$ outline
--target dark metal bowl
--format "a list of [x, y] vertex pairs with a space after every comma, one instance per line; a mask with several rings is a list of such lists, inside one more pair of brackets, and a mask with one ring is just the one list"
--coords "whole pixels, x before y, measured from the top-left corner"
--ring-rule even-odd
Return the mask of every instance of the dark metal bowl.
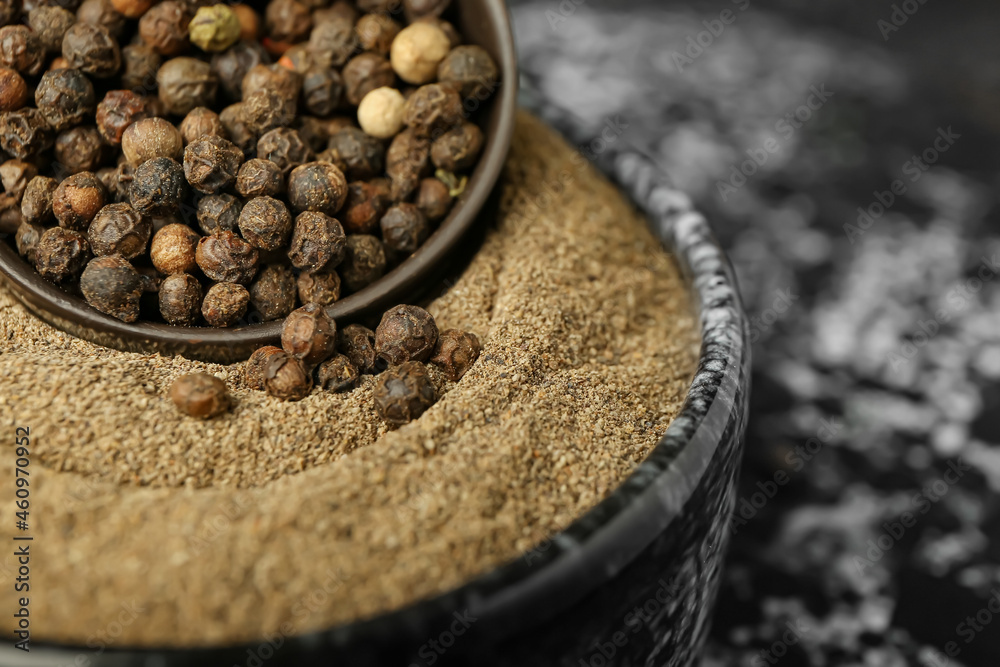
[[[333, 304], [327, 311], [338, 321], [356, 321], [374, 316], [399, 303], [412, 302], [419, 290], [436, 277], [454, 260], [468, 254], [461, 251], [498, 179], [511, 142], [517, 102], [517, 64], [508, 14], [502, 0], [455, 0], [452, 16], [466, 41], [483, 47], [499, 65], [501, 80], [495, 93], [477, 110], [468, 102], [465, 108], [483, 121], [486, 140], [480, 160], [470, 178], [466, 189], [441, 225], [416, 252], [375, 283]], [[0, 272], [13, 292], [34, 314], [55, 327], [97, 344], [133, 352], [154, 352], [228, 364], [245, 359], [256, 349], [279, 341], [282, 322], [275, 321], [224, 329], [173, 326], [149, 322], [124, 323], [92, 308], [81, 298], [71, 295], [40, 277], [33, 268], [17, 254], [11, 237], [0, 243]]]

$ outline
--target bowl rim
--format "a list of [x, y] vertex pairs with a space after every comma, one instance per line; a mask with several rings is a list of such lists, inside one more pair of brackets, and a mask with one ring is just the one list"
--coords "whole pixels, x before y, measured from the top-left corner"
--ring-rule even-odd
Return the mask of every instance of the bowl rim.
[[[688, 197], [673, 188], [652, 161], [629, 147], [612, 147], [594, 160], [598, 167], [627, 192], [648, 217], [652, 230], [677, 260], [693, 298], [701, 326], [701, 344], [697, 368], [680, 412], [646, 459], [607, 498], [550, 539], [544, 548], [529, 552], [454, 589], [381, 615], [306, 634], [286, 637], [282, 650], [293, 656], [322, 656], [325, 652], [406, 637], [425, 638], [456, 610], [467, 609], [496, 635], [507, 636], [553, 617], [617, 575], [680, 515], [711, 466], [716, 451], [728, 441], [741, 440], [746, 421], [750, 376], [750, 346], [748, 322], [742, 306], [734, 271], [703, 215], [696, 211]], [[188, 665], [240, 655], [260, 643], [245, 643], [200, 647], [112, 647], [106, 652], [110, 660], [140, 659], [156, 654], [162, 665]], [[581, 132], [571, 122], [559, 121], [560, 110], [550, 106], [540, 114], [570, 137]], [[71, 645], [39, 644], [42, 651], [74, 651]], [[529, 563], [528, 554], [535, 554], [537, 563]], [[93, 664], [126, 664], [96, 660]], [[576, 136], [583, 142], [593, 138]]]
[[[499, 180], [512, 140], [517, 107], [518, 68], [510, 18], [502, 0], [476, 0], [485, 18], [476, 17], [476, 25], [489, 26], [501, 79], [496, 93], [486, 101], [490, 112], [483, 118], [485, 126], [496, 125], [484, 135], [486, 140], [481, 157], [469, 177], [465, 191], [428, 239], [412, 254], [374, 283], [337, 301], [325, 309], [336, 322], [353, 322], [406, 300], [419, 290], [424, 279], [461, 255], [461, 242], [473, 228]], [[283, 319], [248, 324], [233, 328], [183, 327], [148, 321], [126, 323], [93, 309], [81, 297], [70, 294], [40, 276], [9, 244], [0, 242], [0, 277], [8, 282], [14, 294], [42, 319], [52, 325], [98, 344], [134, 352], [178, 353], [198, 360], [230, 363], [247, 358], [253, 350], [280, 340]]]

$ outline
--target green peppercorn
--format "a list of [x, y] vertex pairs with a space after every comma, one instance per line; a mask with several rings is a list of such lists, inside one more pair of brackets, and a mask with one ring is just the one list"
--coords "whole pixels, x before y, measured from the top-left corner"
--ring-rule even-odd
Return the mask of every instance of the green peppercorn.
[[205, 52], [219, 52], [224, 51], [237, 42], [240, 36], [241, 30], [239, 19], [235, 11], [225, 4], [200, 7], [189, 25], [190, 41]]

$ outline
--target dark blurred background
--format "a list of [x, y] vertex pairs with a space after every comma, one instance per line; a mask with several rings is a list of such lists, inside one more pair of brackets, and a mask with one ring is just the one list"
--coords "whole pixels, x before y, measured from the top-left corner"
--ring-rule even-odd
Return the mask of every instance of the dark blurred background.
[[[1000, 183], [1000, 13], [995, 1], [747, 0], [676, 2], [543, 0], [512, 3], [522, 65], [525, 104], [543, 98], [556, 105], [544, 115], [569, 134], [582, 137], [616, 118], [628, 125], [622, 139], [652, 158], [707, 214], [737, 269], [754, 340], [754, 386], [746, 455], [726, 571], [704, 665], [994, 666], [1000, 664], [1000, 247], [997, 188]], [[718, 30], [724, 9], [733, 20]]]

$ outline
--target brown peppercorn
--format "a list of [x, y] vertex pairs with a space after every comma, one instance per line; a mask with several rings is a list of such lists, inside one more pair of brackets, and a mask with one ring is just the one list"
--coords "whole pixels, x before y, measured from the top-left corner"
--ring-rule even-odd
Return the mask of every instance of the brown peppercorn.
[[477, 360], [482, 348], [477, 336], [470, 332], [464, 332], [454, 329], [448, 329], [441, 332], [433, 355], [429, 361], [441, 368], [448, 379], [454, 382], [459, 381]]
[[369, 13], [361, 17], [355, 26], [360, 46], [363, 50], [376, 53], [384, 57], [388, 55], [392, 42], [402, 29], [401, 25], [386, 14], [380, 13]]
[[195, 326], [200, 316], [203, 297], [203, 291], [200, 282], [193, 276], [187, 273], [177, 273], [166, 277], [159, 288], [158, 300], [160, 312], [166, 322], [175, 326]]
[[68, 177], [59, 184], [53, 194], [53, 212], [60, 226], [69, 229], [84, 231], [98, 212], [106, 203], [106, 192], [100, 180], [91, 172], [81, 172]]
[[435, 78], [438, 65], [447, 55], [451, 47], [451, 41], [445, 32], [438, 26], [428, 22], [415, 22], [403, 29], [393, 41], [390, 51], [391, 66], [401, 79], [408, 83], [416, 85], [426, 84]]
[[439, 16], [445, 12], [451, 4], [451, 0], [403, 0], [403, 5], [407, 18], [411, 21], [424, 16]]
[[333, 163], [352, 181], [369, 179], [382, 174], [385, 162], [385, 148], [381, 141], [364, 133], [361, 129], [354, 127], [346, 127], [331, 135], [327, 150], [321, 154], [320, 159]]
[[229, 139], [248, 157], [252, 155], [257, 142], [257, 135], [249, 127], [244, 119], [242, 103], [236, 103], [225, 108], [220, 112], [219, 117]]
[[451, 209], [453, 201], [448, 186], [436, 178], [427, 178], [421, 180], [416, 199], [417, 206], [427, 219], [431, 221], [437, 221], [445, 217]]
[[113, 169], [102, 169], [97, 172], [98, 177], [103, 183], [109, 194], [110, 199], [116, 202], [128, 202], [130, 193], [131, 183], [133, 179], [134, 169], [128, 162], [123, 160]]
[[285, 98], [277, 91], [268, 89], [256, 90], [244, 98], [242, 110], [244, 120], [250, 130], [259, 136], [273, 129], [290, 125], [295, 115], [295, 106], [294, 102]]
[[399, 366], [390, 368], [379, 377], [374, 389], [373, 396], [378, 414], [386, 422], [396, 425], [403, 425], [419, 417], [437, 401], [437, 392], [430, 380], [428, 372], [424, 365], [416, 362], [405, 362]]
[[88, 241], [94, 255], [99, 256], [118, 254], [127, 259], [134, 259], [145, 253], [152, 231], [152, 224], [129, 205], [124, 203], [115, 203], [104, 206], [94, 218], [88, 229]]
[[360, 377], [359, 371], [345, 355], [335, 354], [332, 358], [322, 363], [317, 370], [318, 386], [326, 391], [341, 392], [347, 391], [355, 387]]
[[241, 87], [242, 99], [246, 100], [252, 94], [260, 90], [270, 90], [276, 92], [286, 100], [294, 104], [301, 94], [302, 80], [301, 74], [278, 64], [271, 65], [256, 65], [247, 72], [243, 79]]
[[294, 168], [290, 173], [287, 186], [289, 203], [297, 211], [313, 211], [334, 215], [343, 206], [347, 191], [347, 181], [342, 171], [334, 165], [326, 162], [310, 162]]
[[59, 227], [46, 229], [35, 248], [35, 265], [38, 272], [42, 277], [55, 283], [65, 282], [76, 276], [83, 270], [91, 256], [89, 245], [84, 235], [76, 231]]
[[347, 62], [351, 55], [357, 49], [358, 43], [353, 20], [345, 17], [338, 17], [327, 20], [318, 21], [311, 31], [309, 39], [309, 48], [312, 53], [317, 65], [330, 68], [340, 68]]
[[107, 155], [107, 146], [103, 141], [97, 128], [93, 126], [80, 126], [64, 131], [58, 135], [55, 142], [54, 151], [57, 171], [69, 174], [78, 173], [82, 171], [97, 171], [104, 162]]
[[284, 179], [280, 168], [274, 163], [269, 160], [259, 158], [255, 158], [245, 162], [240, 168], [236, 182], [236, 190], [242, 197], [249, 198], [265, 196], [272, 197], [280, 195], [284, 190]]
[[269, 131], [262, 136], [257, 143], [257, 156], [275, 163], [282, 171], [283, 175], [287, 177], [292, 170], [300, 165], [313, 160], [314, 156], [310, 148], [302, 139], [299, 132], [286, 126]]
[[0, 233], [5, 234], [15, 234], [23, 222], [23, 217], [21, 213], [19, 204], [14, 197], [8, 194], [2, 194], [0, 197]]
[[247, 243], [257, 248], [265, 250], [277, 250], [287, 244], [293, 225], [292, 217], [284, 203], [269, 196], [258, 196], [245, 203], [241, 212], [239, 220], [239, 229]]
[[64, 36], [62, 44], [62, 54], [71, 68], [78, 69], [97, 78], [108, 78], [117, 73], [121, 65], [121, 55], [117, 41], [105, 27], [79, 22], [69, 28]]
[[240, 39], [242, 29], [238, 14], [234, 9], [222, 3], [213, 5], [199, 7], [189, 26], [189, 33], [190, 41], [204, 51], [209, 52], [220, 52], [227, 49]]
[[245, 4], [236, 4], [231, 6], [237, 17], [240, 27], [240, 40], [256, 40], [259, 34], [260, 22], [260, 18], [256, 11], [251, 7]]
[[126, 323], [134, 322], [138, 319], [140, 300], [143, 290], [143, 283], [138, 273], [128, 261], [119, 255], [92, 258], [80, 276], [80, 289], [88, 304], [101, 312], [112, 316]]
[[148, 45], [140, 43], [125, 46], [121, 49], [122, 63], [121, 86], [139, 93], [148, 90], [153, 90], [156, 85], [156, 74], [162, 63], [161, 57]]
[[242, 83], [246, 74], [258, 65], [265, 66], [270, 63], [270, 58], [265, 49], [257, 42], [250, 42], [242, 41], [235, 44], [227, 50], [212, 57], [211, 65], [212, 69], [216, 74], [227, 97], [232, 100], [240, 100], [242, 96]]
[[36, 225], [42, 225], [50, 222], [52, 218], [52, 197], [59, 183], [54, 179], [44, 176], [36, 176], [28, 182], [22, 197], [21, 210], [25, 222]]
[[54, 133], [42, 114], [38, 109], [31, 107], [24, 107], [17, 110], [3, 113], [0, 117], [0, 148], [16, 158], [25, 159], [39, 153], [52, 146], [54, 139]]
[[290, 47], [279, 59], [278, 64], [299, 73], [303, 74], [310, 69], [314, 67], [321, 67], [314, 56], [307, 43], [301, 43]]
[[215, 136], [225, 139], [229, 139], [225, 129], [217, 113], [205, 107], [196, 107], [184, 118], [179, 127], [182, 137], [185, 146], [190, 143], [206, 136]]
[[183, 168], [175, 159], [159, 157], [148, 160], [135, 169], [130, 189], [130, 201], [133, 208], [140, 213], [146, 215], [164, 215], [173, 213], [179, 210], [187, 192]]
[[214, 103], [218, 88], [218, 79], [208, 63], [189, 57], [178, 57], [167, 61], [160, 67], [156, 77], [159, 97], [169, 113], [183, 117], [193, 109], [200, 106], [210, 107]]
[[348, 184], [348, 194], [341, 217], [345, 230], [350, 234], [371, 234], [378, 226], [379, 222], [391, 203], [388, 191], [374, 182], [356, 181]]
[[301, 361], [307, 367], [313, 367], [326, 359], [334, 353], [336, 342], [336, 325], [320, 304], [308, 303], [289, 314], [284, 323], [281, 336], [282, 347], [288, 354]]
[[378, 356], [393, 365], [397, 365], [407, 361], [425, 361], [430, 357], [434, 350], [438, 337], [438, 329], [432, 316], [424, 309], [411, 305], [399, 305], [385, 312], [375, 334], [375, 343]]
[[113, 145], [121, 145], [123, 133], [130, 125], [149, 116], [144, 97], [128, 90], [110, 90], [96, 107], [96, 122], [101, 135], [107, 142]]
[[383, 241], [386, 248], [405, 255], [411, 254], [419, 248], [430, 234], [430, 226], [426, 218], [416, 205], [411, 203], [399, 203], [390, 208], [380, 220]]
[[37, 36], [43, 48], [49, 53], [61, 53], [62, 40], [66, 32], [77, 20], [75, 15], [63, 7], [51, 5], [43, 5], [30, 10], [28, 24]]
[[46, 228], [23, 221], [22, 221], [15, 235], [15, 245], [18, 252], [23, 257], [31, 264], [35, 265], [35, 250]]
[[312, 388], [312, 378], [301, 361], [283, 351], [279, 353], [271, 354], [264, 367], [264, 387], [268, 394], [281, 400], [290, 401], [300, 400], [308, 396]]
[[322, 213], [307, 211], [297, 215], [288, 255], [293, 265], [301, 270], [313, 272], [332, 269], [338, 265], [343, 259], [346, 246], [346, 237], [342, 226], [336, 219]]
[[121, 143], [124, 156], [133, 167], [137, 167], [148, 160], [159, 157], [175, 159], [180, 159], [183, 149], [183, 142], [179, 130], [167, 120], [157, 117], [139, 119], [127, 127], [121, 135]]
[[37, 34], [25, 25], [10, 25], [0, 27], [0, 65], [13, 69], [26, 76], [37, 76], [43, 69], [45, 62], [45, 50]]
[[431, 157], [433, 162], [438, 168], [453, 172], [465, 170], [475, 165], [483, 146], [484, 138], [482, 130], [473, 123], [465, 122], [440, 136], [431, 144]]
[[325, 306], [329, 306], [339, 300], [341, 291], [341, 279], [335, 270], [319, 272], [303, 272], [299, 274], [297, 281], [297, 289], [300, 302], [305, 303], [313, 302]]
[[464, 100], [474, 99], [482, 102], [489, 98], [497, 87], [499, 71], [491, 56], [481, 47], [476, 45], [463, 45], [452, 49], [438, 67], [438, 79], [440, 83], [448, 83], [458, 90]]
[[326, 122], [322, 119], [312, 116], [304, 115], [296, 116], [293, 127], [299, 134], [305, 144], [312, 150], [321, 152], [325, 149], [330, 136], [328, 131]]
[[155, 268], [160, 272], [168, 275], [193, 272], [197, 265], [196, 259], [199, 243], [202, 239], [196, 232], [186, 225], [179, 223], [171, 223], [159, 229], [153, 237], [150, 247], [150, 259]]
[[270, 37], [276, 41], [294, 43], [304, 40], [309, 34], [312, 27], [312, 17], [308, 8], [296, 0], [271, 0], [268, 4], [265, 11], [265, 27]]
[[20, 109], [27, 103], [28, 97], [28, 90], [27, 85], [22, 77], [18, 72], [11, 68], [5, 67], [0, 67], [0, 112], [14, 111]]
[[172, 383], [170, 390], [170, 398], [178, 410], [187, 415], [202, 419], [210, 419], [230, 410], [231, 402], [225, 383], [217, 377], [203, 373], [192, 373], [180, 377]]
[[345, 86], [345, 94], [349, 103], [357, 107], [369, 92], [378, 88], [392, 86], [395, 81], [395, 74], [389, 62], [383, 57], [374, 53], [363, 53], [351, 59], [344, 67], [342, 74]]
[[17, 159], [13, 159], [0, 164], [0, 179], [6, 194], [12, 197], [20, 204], [29, 182], [38, 175], [38, 169], [34, 164]]
[[116, 10], [125, 16], [133, 19], [141, 17], [144, 14], [153, 6], [156, 0], [111, 0], [112, 4]]
[[344, 260], [337, 268], [344, 286], [350, 292], [356, 292], [381, 278], [385, 271], [387, 263], [385, 250], [381, 241], [376, 237], [368, 235], [358, 234], [347, 237]]
[[213, 234], [219, 231], [233, 231], [237, 229], [239, 217], [242, 207], [242, 202], [235, 196], [225, 193], [202, 197], [199, 201], [197, 207], [197, 218], [199, 225], [205, 234]]
[[429, 84], [419, 88], [408, 97], [404, 112], [404, 123], [419, 135], [435, 137], [457, 125], [462, 121], [463, 109], [461, 96], [450, 85], [442, 84]]
[[58, 69], [45, 72], [42, 76], [35, 93], [36, 106], [54, 130], [59, 131], [82, 123], [86, 117], [93, 114], [95, 110], [95, 94], [93, 86], [87, 76], [77, 69]]
[[138, 25], [139, 34], [145, 43], [151, 46], [160, 55], [170, 57], [177, 56], [187, 50], [189, 44], [188, 37], [188, 27], [191, 20], [191, 16], [183, 4], [174, 0], [163, 0], [149, 9], [140, 19]]
[[265, 390], [265, 370], [272, 357], [279, 354], [287, 357], [286, 353], [278, 347], [272, 346], [266, 346], [255, 350], [245, 364], [244, 369], [244, 377], [246, 385], [251, 389], [260, 390]]
[[245, 316], [249, 300], [249, 293], [243, 285], [226, 282], [219, 282], [209, 288], [202, 301], [202, 315], [208, 325], [217, 328], [225, 328], [235, 325]]
[[341, 75], [334, 69], [322, 67], [314, 67], [305, 72], [303, 78], [302, 92], [303, 100], [308, 112], [322, 116], [330, 115], [342, 107], [344, 103], [345, 87]]
[[391, 180], [391, 196], [394, 201], [402, 201], [408, 199], [424, 176], [430, 175], [431, 166], [429, 159], [430, 143], [428, 139], [420, 136], [411, 129], [402, 132], [393, 139], [386, 154], [386, 172]]
[[256, 274], [259, 257], [257, 249], [244, 241], [232, 231], [220, 231], [215, 234], [204, 237], [198, 243], [196, 257], [197, 264], [204, 274], [211, 279], [220, 282], [234, 282], [244, 284], [249, 283]]
[[77, 22], [103, 27], [110, 36], [117, 38], [121, 36], [127, 23], [126, 17], [115, 8], [112, 0], [84, 0], [80, 5], [77, 11]]
[[263, 321], [270, 321], [285, 318], [295, 309], [297, 292], [295, 275], [287, 266], [280, 264], [271, 264], [264, 267], [249, 288], [250, 302], [259, 314]]
[[21, 3], [12, 1], [1, 3], [0, 6], [0, 25], [7, 25], [15, 23], [20, 15], [21, 7]]
[[239, 167], [243, 160], [243, 153], [236, 145], [229, 141], [218, 137], [208, 136], [190, 143], [184, 150], [184, 171], [189, 183], [198, 191], [207, 194], [215, 193], [234, 184], [238, 173]]
[[378, 364], [378, 359], [375, 349], [375, 334], [368, 328], [358, 324], [351, 324], [339, 330], [337, 341], [337, 350], [349, 358], [352, 363], [363, 373], [376, 373]]

